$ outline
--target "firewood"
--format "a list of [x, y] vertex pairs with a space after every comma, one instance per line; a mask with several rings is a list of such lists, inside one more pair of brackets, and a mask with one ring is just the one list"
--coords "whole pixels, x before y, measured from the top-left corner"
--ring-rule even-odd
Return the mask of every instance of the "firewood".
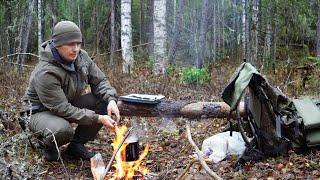
[[[166, 100], [156, 104], [152, 104], [134, 103], [123, 101], [119, 101], [118, 104], [119, 109], [122, 116], [129, 116], [152, 117], [183, 117], [191, 119], [206, 118], [224, 118], [229, 115], [230, 107], [226, 103], [222, 102], [204, 102], [186, 101], [182, 101]], [[243, 103], [240, 103], [240, 115], [245, 117], [244, 105]]]

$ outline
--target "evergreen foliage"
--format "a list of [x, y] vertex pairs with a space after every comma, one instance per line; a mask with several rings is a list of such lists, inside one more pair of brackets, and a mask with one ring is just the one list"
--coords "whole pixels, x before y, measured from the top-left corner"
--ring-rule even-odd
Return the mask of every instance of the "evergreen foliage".
[[[185, 0], [182, 16], [182, 22], [175, 50], [174, 60], [177, 65], [189, 66], [195, 64], [200, 52], [204, 52], [204, 66], [229, 57], [240, 62], [242, 58], [242, 38], [241, 17], [243, 9], [241, 0], [208, 1], [207, 23], [205, 33], [205, 43], [198, 43], [201, 35], [200, 29], [202, 18], [203, 1]], [[268, 60], [273, 62], [285, 60], [289, 57], [295, 60], [300, 59], [293, 56], [292, 51], [297, 49], [302, 51], [306, 46], [309, 51], [305, 56], [316, 56], [316, 48], [318, 12], [316, 0], [292, 0], [288, 1], [270, 0], [260, 0], [258, 16], [259, 22], [258, 38], [259, 39], [257, 65], [268, 64]], [[98, 0], [94, 1], [84, 0], [42, 0], [44, 29], [43, 40], [48, 40], [51, 36], [51, 30], [55, 23], [61, 20], [71, 20], [80, 26], [84, 36], [84, 48], [89, 51], [106, 55], [110, 52], [110, 22], [111, 0]], [[143, 57], [146, 61], [149, 56], [153, 56], [154, 51], [152, 47], [153, 41], [153, 0], [131, 0], [132, 10], [131, 16], [132, 22], [132, 46], [143, 44], [132, 49], [137, 57]], [[0, 1], [0, 26], [1, 30], [0, 57], [12, 53], [17, 52], [20, 33], [28, 4], [26, 0]], [[166, 35], [167, 51], [174, 34], [175, 18], [179, 11], [179, 0], [167, 1], [166, 6]], [[247, 4], [246, 12], [249, 25], [249, 55], [254, 53], [254, 45], [253, 0], [245, 0]], [[38, 48], [37, 37], [37, 9], [35, 0], [35, 5], [27, 52], [36, 53]], [[115, 19], [116, 49], [121, 49], [120, 36], [120, 1], [116, 1]], [[264, 55], [267, 41], [266, 33], [270, 34], [269, 54]], [[280, 50], [286, 48], [287, 57]]]

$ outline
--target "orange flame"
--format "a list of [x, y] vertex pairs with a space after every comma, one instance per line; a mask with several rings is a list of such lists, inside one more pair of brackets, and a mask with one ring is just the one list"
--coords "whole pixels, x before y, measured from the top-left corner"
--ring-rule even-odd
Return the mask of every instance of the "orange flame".
[[[145, 166], [141, 165], [142, 161], [148, 153], [149, 149], [149, 144], [147, 144], [144, 150], [141, 155], [140, 155], [138, 160], [129, 162], [126, 162], [126, 155], [125, 153], [127, 144], [125, 142], [121, 147], [115, 158], [116, 159], [116, 163], [112, 165], [116, 168], [116, 171], [112, 178], [113, 179], [124, 179], [128, 180], [133, 178], [135, 174], [135, 172], [139, 172], [140, 174], [144, 175], [148, 173], [148, 169]], [[114, 151], [118, 146], [121, 142], [124, 137], [127, 130], [127, 126], [123, 126], [119, 127], [116, 127], [115, 132], [116, 130], [116, 136], [112, 144]]]

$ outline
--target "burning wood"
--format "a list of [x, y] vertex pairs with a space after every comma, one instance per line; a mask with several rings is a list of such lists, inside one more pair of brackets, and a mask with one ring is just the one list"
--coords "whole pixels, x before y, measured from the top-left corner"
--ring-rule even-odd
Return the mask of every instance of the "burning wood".
[[[139, 143], [135, 138], [133, 142], [127, 141], [122, 144], [120, 149], [115, 158], [117, 162], [113, 165], [116, 169], [116, 172], [112, 175], [112, 179], [131, 179], [136, 175], [136, 171], [143, 175], [147, 174], [148, 170], [145, 166], [144, 167], [142, 161], [148, 153], [149, 149], [148, 143], [140, 156], [138, 155], [139, 151]], [[122, 126], [118, 128], [116, 128], [116, 137], [112, 145], [114, 149], [115, 151], [117, 147], [121, 142], [121, 141], [124, 137], [127, 128], [126, 126]]]
[[[139, 153], [139, 146], [138, 137], [131, 136], [127, 140], [127, 138], [131, 130], [130, 128], [127, 132], [127, 126], [116, 127], [116, 136], [112, 144], [114, 151], [113, 155], [107, 167], [105, 168], [101, 155], [91, 158], [91, 169], [95, 180], [106, 179], [104, 178], [113, 179], [132, 179], [138, 177], [144, 177], [148, 173], [148, 169], [144, 166], [143, 160], [148, 153], [149, 149], [149, 145], [147, 144], [144, 149], [140, 156]], [[115, 172], [105, 177], [106, 173], [109, 171], [112, 161], [113, 163], [114, 157], [116, 161], [113, 165]]]

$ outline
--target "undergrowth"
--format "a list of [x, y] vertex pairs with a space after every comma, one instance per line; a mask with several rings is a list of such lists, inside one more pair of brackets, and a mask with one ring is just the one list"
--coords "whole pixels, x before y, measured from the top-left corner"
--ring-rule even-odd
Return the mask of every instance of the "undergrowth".
[[[123, 95], [132, 93], [153, 94], [163, 94], [167, 99], [180, 100], [211, 101], [221, 101], [221, 94], [236, 68], [239, 64], [233, 63], [229, 61], [220, 61], [211, 66], [206, 69], [198, 70], [194, 68], [181, 68], [174, 66], [168, 66], [166, 75], [162, 76], [154, 76], [152, 73], [152, 67], [149, 63], [141, 61], [135, 64], [133, 72], [130, 76], [121, 72], [122, 68], [120, 63], [113, 66], [107, 63], [107, 58], [96, 57], [95, 61], [98, 65], [106, 74], [110, 82], [117, 90], [119, 95]], [[310, 63], [307, 61], [303, 61], [300, 59], [294, 59], [292, 63], [288, 65], [283, 61], [276, 62], [274, 66], [270, 65], [265, 67], [262, 72], [275, 88], [276, 86], [287, 95], [292, 98], [304, 96], [310, 96], [316, 98], [320, 98], [319, 84], [320, 80], [319, 64]], [[17, 133], [21, 133], [17, 120], [18, 113], [20, 109], [20, 100], [27, 86], [30, 73], [32, 69], [26, 68], [24, 74], [20, 74], [16, 71], [16, 67], [0, 64], [0, 108], [5, 111], [9, 112], [9, 120], [13, 122], [17, 125], [17, 131], [12, 132], [6, 131], [0, 123], [1, 146]], [[27, 141], [25, 139], [17, 143], [12, 147], [15, 151], [0, 155], [7, 155], [8, 160], [16, 159], [21, 162], [39, 163], [40, 159], [39, 154], [35, 151], [30, 150], [25, 151]], [[40, 172], [39, 166], [24, 166], [24, 171]], [[45, 164], [41, 171], [47, 171], [53, 168], [50, 164]], [[78, 173], [83, 167], [74, 167], [72, 166], [68, 168]], [[62, 169], [60, 174], [64, 174]], [[16, 163], [16, 161], [11, 162]]]

